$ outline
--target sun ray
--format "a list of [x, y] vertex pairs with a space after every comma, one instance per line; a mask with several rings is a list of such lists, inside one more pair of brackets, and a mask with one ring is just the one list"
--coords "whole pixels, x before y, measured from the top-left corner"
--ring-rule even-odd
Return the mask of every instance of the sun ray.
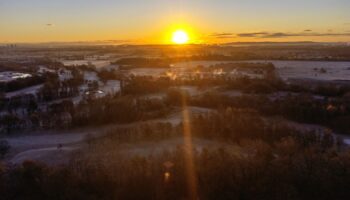
[[182, 94], [183, 123], [184, 145], [184, 149], [185, 163], [187, 180], [187, 184], [189, 196], [189, 199], [194, 200], [198, 199], [197, 186], [197, 179], [194, 161], [193, 150], [192, 134], [190, 124], [190, 117], [188, 108], [186, 95]]

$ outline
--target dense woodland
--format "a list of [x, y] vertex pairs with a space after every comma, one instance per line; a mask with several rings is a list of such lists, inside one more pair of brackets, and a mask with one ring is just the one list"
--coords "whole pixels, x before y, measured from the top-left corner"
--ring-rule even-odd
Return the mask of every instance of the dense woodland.
[[132, 143], [144, 141], [159, 141], [183, 135], [181, 127], [173, 127], [168, 124], [145, 124], [138, 127], [113, 129], [107, 132], [105, 137], [88, 139], [88, 146], [76, 154], [68, 166], [60, 167], [52, 167], [30, 161], [25, 162], [18, 166], [2, 166], [0, 173], [0, 193], [3, 199], [178, 199], [192, 199], [193, 195], [201, 199], [334, 199], [347, 199], [349, 195], [350, 165], [350, 152], [342, 148], [342, 144], [336, 141], [332, 135], [321, 136], [316, 134], [300, 134], [296, 131], [283, 127], [272, 128], [270, 124], [264, 125], [257, 113], [250, 111], [227, 108], [224, 115], [218, 115], [213, 113], [196, 117], [191, 124], [195, 137], [209, 138], [213, 140], [224, 140], [231, 145], [210, 149], [194, 150], [193, 154], [195, 186], [188, 190], [187, 155], [189, 150], [183, 146], [178, 146], [175, 151], [165, 151], [157, 155], [141, 156], [126, 156], [119, 151], [118, 146], [124, 143]]

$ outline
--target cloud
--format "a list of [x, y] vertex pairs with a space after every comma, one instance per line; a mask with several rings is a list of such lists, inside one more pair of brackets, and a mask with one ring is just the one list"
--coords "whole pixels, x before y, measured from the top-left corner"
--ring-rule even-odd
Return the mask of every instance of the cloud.
[[130, 43], [133, 41], [129, 40], [103, 40], [98, 42], [107, 43]]
[[306, 29], [301, 32], [270, 32], [264, 31], [256, 32], [236, 33], [225, 32], [221, 33], [214, 33], [210, 35], [209, 36], [209, 37], [213, 37], [219, 39], [225, 39], [241, 37], [242, 38], [277, 38], [298, 37], [335, 37], [346, 36], [350, 36], [350, 32], [332, 32], [332, 30], [328, 30], [328, 32], [321, 32], [323, 33], [317, 32], [312, 32], [314, 31], [310, 29]]
[[267, 32], [255, 32], [253, 33], [240, 33], [236, 35], [239, 37], [260, 37], [270, 34]]
[[214, 33], [210, 35], [210, 37], [214, 37], [220, 39], [231, 38], [235, 37], [235, 34], [233, 33], [229, 33], [225, 32], [227, 33]]
[[277, 38], [296, 37], [321, 37], [334, 36], [332, 37], [341, 36], [350, 36], [350, 33], [345, 32], [339, 33], [327, 32], [329, 33], [321, 33], [313, 32], [310, 30], [311, 31], [306, 31], [298, 33], [282, 32], [264, 32], [246, 33], [240, 33], [236, 35], [239, 37], [243, 37], [262, 38]]

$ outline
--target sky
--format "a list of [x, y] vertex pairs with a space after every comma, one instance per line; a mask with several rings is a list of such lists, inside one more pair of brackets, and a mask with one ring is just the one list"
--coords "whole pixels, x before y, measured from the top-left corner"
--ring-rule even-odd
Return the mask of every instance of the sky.
[[0, 43], [26, 42], [30, 43], [43, 42], [103, 41], [112, 41], [118, 43], [169, 43], [171, 32], [181, 28], [189, 33], [192, 43], [211, 43], [265, 41], [309, 41], [332, 42], [350, 42], [350, 0], [345, 0], [0, 0]]

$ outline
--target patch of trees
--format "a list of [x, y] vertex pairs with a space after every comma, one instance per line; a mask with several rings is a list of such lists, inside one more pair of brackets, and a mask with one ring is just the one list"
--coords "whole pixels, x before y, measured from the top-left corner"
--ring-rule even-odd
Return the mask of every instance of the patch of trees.
[[111, 64], [115, 64], [123, 66], [122, 69], [138, 68], [143, 67], [150, 68], [154, 67], [157, 68], [168, 68], [173, 63], [179, 62], [194, 61], [220, 61], [243, 60], [258, 59], [255, 54], [244, 52], [238, 52], [229, 56], [228, 56], [220, 54], [202, 54], [187, 56], [170, 57], [162, 58], [149, 58], [139, 57], [127, 58], [123, 58]]
[[164, 91], [170, 87], [171, 85], [171, 80], [168, 78], [154, 78], [146, 76], [137, 76], [135, 77], [131, 77], [123, 87], [123, 94], [130, 95], [141, 95], [155, 93]]
[[120, 77], [117, 76], [116, 70], [115, 72], [114, 68], [113, 70], [108, 70], [102, 69], [102, 70], [97, 72], [98, 77], [103, 81], [105, 82], [109, 80], [115, 80]]
[[346, 95], [350, 90], [350, 86], [343, 85], [339, 86], [331, 84], [322, 84], [324, 85], [319, 85], [314, 88], [314, 93], [320, 95], [330, 97], [340, 97]]
[[175, 127], [170, 123], [164, 123], [158, 122], [160, 123], [142, 123], [129, 127], [118, 127], [109, 129], [105, 132], [103, 137], [96, 138], [90, 137], [86, 138], [86, 142], [90, 145], [97, 146], [102, 143], [106, 145], [111, 145], [130, 143], [134, 143], [152, 141], [159, 141], [177, 137], [182, 135], [182, 127]]
[[84, 76], [82, 72], [79, 70], [74, 68], [71, 70], [72, 76], [72, 78], [62, 81], [61, 80], [60, 96], [63, 97], [70, 97], [79, 95], [79, 86], [81, 86], [84, 82]]
[[203, 60], [208, 61], [222, 61], [241, 60], [248, 60], [259, 59], [262, 57], [257, 57], [257, 55], [253, 53], [245, 51], [239, 51], [241, 52], [236, 52], [230, 55], [214, 54], [207, 53], [196, 55], [191, 56], [187, 57], [183, 57], [182, 60], [199, 61]]
[[285, 90], [285, 85], [281, 80], [261, 79], [258, 78], [254, 79], [243, 77], [244, 78], [233, 79], [229, 81], [225, 82], [227, 83], [227, 89], [241, 90], [246, 93], [265, 94], [269, 94], [271, 93]]
[[[280, 100], [275, 100], [273, 101], [263, 95], [246, 95], [239, 97], [229, 97], [221, 94], [213, 93], [208, 93], [201, 96], [202, 97], [189, 98], [189, 105], [211, 108], [217, 108], [230, 106], [236, 108], [250, 108], [256, 110], [265, 115], [275, 115], [282, 116], [288, 119], [304, 123], [318, 124], [327, 126], [337, 131], [344, 133], [350, 133], [350, 124], [346, 122], [350, 115], [350, 102], [345, 99], [339, 99], [315, 100], [311, 95], [306, 95], [288, 96]], [[184, 96], [178, 92], [177, 95], [168, 95], [167, 97], [177, 102], [176, 104], [181, 104], [177, 97]]]
[[345, 100], [335, 100], [317, 101], [312, 98], [299, 96], [297, 97], [289, 97], [282, 101], [277, 101], [273, 104], [269, 106], [265, 106], [261, 111], [268, 114], [278, 114], [290, 119], [301, 122], [308, 123], [314, 123], [323, 125], [328, 126], [335, 130], [345, 133], [349, 134], [350, 124], [345, 122], [350, 116], [350, 102]]
[[73, 70], [84, 71], [97, 72], [96, 66], [90, 64], [88, 65], [77, 65], [69, 68], [69, 70]]
[[169, 68], [171, 63], [171, 60], [164, 59], [160, 58], [148, 58], [137, 57], [133, 58], [123, 58], [113, 63], [114, 64], [120, 65], [120, 69], [124, 69], [141, 68]]
[[21, 78], [8, 82], [0, 82], [0, 91], [3, 92], [10, 92], [22, 89], [28, 87], [41, 84], [45, 82], [45, 77], [43, 76], [34, 75], [34, 76], [26, 78]]
[[50, 101], [55, 100], [61, 98], [65, 98], [69, 97], [76, 96], [79, 94], [79, 86], [84, 83], [84, 77], [80, 70], [74, 69], [72, 71], [71, 69], [72, 77], [73, 78], [62, 81], [59, 78], [57, 74], [53, 73], [48, 73], [47, 76], [46, 81], [43, 86], [38, 93], [39, 99], [45, 101]]
[[303, 85], [291, 84], [287, 84], [277, 77], [271, 73], [267, 73], [264, 78], [251, 78], [245, 77], [234, 79], [230, 79], [226, 80], [224, 85], [228, 89], [242, 90], [244, 92], [248, 93], [267, 94], [281, 92], [290, 92], [308, 94], [318, 95], [326, 97], [341, 97], [347, 94], [350, 89], [350, 87], [346, 85], [340, 85], [329, 83], [331, 84], [325, 84], [321, 83], [316, 85], [315, 87], [311, 87]]
[[51, 101], [58, 98], [59, 96], [60, 81], [58, 75], [54, 73], [48, 73], [48, 77], [42, 88], [40, 89], [38, 93], [39, 99], [46, 101]]
[[27, 94], [25, 95], [21, 94], [23, 95], [12, 96], [14, 97], [0, 99], [1, 100], [3, 100], [0, 103], [0, 110], [6, 110], [11, 113], [19, 108], [21, 108], [26, 109], [28, 113], [34, 112], [37, 108], [37, 101], [34, 95], [32, 94]]
[[6, 104], [6, 102], [5, 93], [1, 92], [0, 93], [0, 110], [3, 110], [5, 108]]
[[113, 97], [115, 98], [108, 97], [89, 101], [81, 103], [76, 107], [74, 116], [73, 117], [73, 125], [77, 126], [86, 125], [98, 125], [112, 123], [128, 123], [163, 117], [167, 115], [170, 111], [172, 109], [168, 107], [163, 100], [155, 99], [140, 98], [136, 98], [132, 96], [123, 96], [121, 97]]
[[0, 140], [0, 160], [4, 158], [4, 157], [9, 151], [11, 147], [8, 142], [9, 141], [4, 140]]
[[[9, 133], [27, 128], [35, 129], [40, 128], [44, 128], [48, 129], [55, 128], [65, 128], [73, 126], [87, 126], [102, 125], [112, 123], [127, 123], [165, 117], [173, 109], [162, 99], [151, 99], [132, 96], [105, 96], [107, 97], [97, 99], [91, 98], [85, 99], [79, 104], [76, 107], [71, 100], [66, 100], [48, 105], [46, 111], [42, 111], [38, 110], [38, 105], [34, 102], [30, 101], [27, 106], [28, 118], [31, 123], [30, 127], [25, 124], [25, 121], [15, 114], [7, 114], [0, 117], [0, 128], [4, 129], [0, 131], [0, 132]], [[16, 108], [12, 106], [14, 110]]]
[[225, 71], [230, 71], [234, 69], [245, 70], [251, 70], [256, 73], [259, 74], [259, 73], [262, 74], [263, 73], [275, 71], [275, 67], [274, 64], [270, 63], [258, 63], [242, 62], [239, 62], [235, 63], [221, 63], [210, 66], [209, 68], [219, 69], [223, 69]]
[[[212, 141], [223, 141], [236, 144], [240, 144], [247, 140], [258, 140], [272, 145], [276, 142], [289, 137], [294, 139], [303, 147], [307, 147], [316, 145], [320, 145], [320, 148], [330, 148], [339, 149], [344, 146], [341, 139], [336, 137], [330, 130], [323, 133], [312, 131], [301, 131], [290, 127], [278, 120], [268, 120], [264, 118], [256, 111], [249, 109], [239, 109], [228, 107], [202, 114], [195, 114], [191, 115], [189, 125], [192, 137], [208, 139]], [[106, 144], [112, 141], [113, 145], [123, 143], [135, 143], [139, 142], [164, 140], [176, 137], [183, 137], [183, 124], [175, 125], [168, 123], [143, 123], [129, 127], [121, 128], [119, 127], [110, 129], [105, 133], [103, 138], [91, 138], [87, 140], [89, 144], [96, 144], [101, 143]]]
[[22, 120], [18, 117], [15, 115], [9, 114], [4, 115], [0, 116], [0, 125], [3, 127], [0, 127], [0, 129], [2, 128], [5, 130], [0, 130], [0, 132], [3, 132], [8, 133], [12, 132], [21, 128]]
[[275, 121], [263, 119], [256, 111], [248, 109], [237, 109], [229, 107], [225, 109], [220, 109], [216, 112], [198, 115], [194, 116], [191, 121], [192, 134], [195, 136], [202, 137], [214, 140], [216, 139], [220, 139], [237, 143], [240, 143], [245, 140], [260, 140], [270, 144], [272, 144], [284, 138], [291, 137], [296, 140], [299, 144], [305, 146], [303, 147], [319, 144], [324, 148], [329, 148], [334, 147], [339, 144], [341, 146], [342, 142], [335, 137], [331, 132], [324, 133], [324, 135], [311, 131], [299, 131], [283, 124], [279, 121]]

